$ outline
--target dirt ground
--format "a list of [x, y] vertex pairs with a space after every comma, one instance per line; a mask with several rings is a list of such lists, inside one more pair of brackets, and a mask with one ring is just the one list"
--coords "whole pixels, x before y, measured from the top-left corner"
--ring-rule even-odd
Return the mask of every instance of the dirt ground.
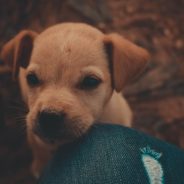
[[[147, 68], [141, 77], [125, 88], [124, 92], [134, 112], [134, 128], [138, 129], [159, 138], [183, 148], [184, 148], [184, 49], [184, 15], [183, 11], [184, 5], [184, 0], [159, 0], [155, 1], [147, 0], [131, 0], [127, 1], [117, 0], [93, 0], [66, 0], [61, 2], [60, 0], [47, 1], [42, 0], [38, 1], [34, 0], [30, 1], [1, 0], [0, 3], [0, 46], [3, 46], [3, 44], [21, 30], [26, 28], [32, 29], [39, 32], [49, 26], [59, 22], [70, 21], [80, 21], [89, 23], [96, 26], [106, 32], [118, 32], [134, 42], [148, 49], [151, 55], [151, 60]], [[26, 142], [25, 127], [25, 115], [27, 110], [21, 99], [18, 87], [17, 82], [11, 80], [11, 75], [3, 70], [4, 66], [0, 60], [0, 184], [31, 184], [35, 183], [29, 172], [29, 166], [31, 159], [31, 152]]]

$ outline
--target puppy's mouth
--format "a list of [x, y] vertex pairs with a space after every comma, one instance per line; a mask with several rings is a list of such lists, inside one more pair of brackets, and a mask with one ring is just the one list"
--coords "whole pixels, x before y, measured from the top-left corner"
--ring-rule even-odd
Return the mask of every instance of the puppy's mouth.
[[50, 144], [55, 144], [71, 142], [80, 137], [85, 131], [84, 129], [80, 129], [77, 125], [77, 123], [67, 118], [66, 114], [60, 113], [55, 113], [41, 112], [43, 113], [39, 113], [39, 114], [35, 123], [34, 122], [33, 132], [43, 141]]
[[72, 132], [65, 130], [67, 129], [63, 130], [58, 129], [57, 131], [51, 129], [49, 130], [44, 130], [38, 127], [35, 127], [33, 130], [34, 134], [35, 134], [43, 141], [51, 144], [63, 142], [70, 142], [76, 139], [77, 137], [73, 134], [72, 133]]

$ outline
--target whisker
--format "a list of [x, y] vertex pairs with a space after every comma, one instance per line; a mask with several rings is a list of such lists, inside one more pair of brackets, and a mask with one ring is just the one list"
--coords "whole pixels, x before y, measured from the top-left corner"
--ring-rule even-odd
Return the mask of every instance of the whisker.
[[19, 134], [26, 135], [26, 129], [27, 129], [25, 121], [23, 124], [23, 122], [19, 122], [17, 123], [16, 123], [14, 127]]
[[7, 105], [7, 110], [18, 110], [18, 111], [27, 113], [27, 109], [26, 108], [21, 106], [9, 105], [8, 107]]

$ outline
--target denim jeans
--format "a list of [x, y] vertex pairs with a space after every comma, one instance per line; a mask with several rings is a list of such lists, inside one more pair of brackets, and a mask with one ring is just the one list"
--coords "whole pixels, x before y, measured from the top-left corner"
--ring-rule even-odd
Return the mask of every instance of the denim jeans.
[[174, 146], [135, 130], [117, 125], [99, 124], [93, 127], [87, 134], [77, 141], [71, 144], [61, 147], [57, 152], [52, 161], [51, 161], [40, 179], [39, 184], [123, 184], [179, 184], [184, 184], [184, 152], [178, 148]]

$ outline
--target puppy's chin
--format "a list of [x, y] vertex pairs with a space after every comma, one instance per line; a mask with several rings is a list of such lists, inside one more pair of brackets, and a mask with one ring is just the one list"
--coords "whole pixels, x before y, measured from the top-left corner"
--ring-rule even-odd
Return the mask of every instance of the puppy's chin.
[[48, 137], [44, 135], [45, 134], [38, 132], [40, 131], [33, 130], [34, 135], [41, 141], [47, 144], [56, 145], [61, 145], [72, 142], [81, 136], [77, 136], [70, 133], [71, 134], [59, 135], [56, 137]]
[[46, 144], [55, 145], [61, 145], [66, 144], [72, 142], [76, 140], [82, 136], [87, 133], [87, 132], [90, 128], [93, 123], [93, 122], [84, 123], [80, 122], [77, 123], [79, 124], [74, 123], [70, 123], [70, 126], [66, 126], [64, 130], [61, 130], [56, 134], [49, 135], [49, 132], [46, 133], [39, 129], [38, 127], [34, 126], [34, 128], [32, 130], [35, 136], [42, 142]]
[[38, 140], [46, 144], [55, 145], [61, 145], [72, 142], [73, 141], [76, 139], [78, 138], [76, 137], [75, 137], [72, 135], [62, 135], [55, 137], [48, 137], [46, 136], [42, 133], [36, 130], [33, 130], [34, 135], [36, 136]]

